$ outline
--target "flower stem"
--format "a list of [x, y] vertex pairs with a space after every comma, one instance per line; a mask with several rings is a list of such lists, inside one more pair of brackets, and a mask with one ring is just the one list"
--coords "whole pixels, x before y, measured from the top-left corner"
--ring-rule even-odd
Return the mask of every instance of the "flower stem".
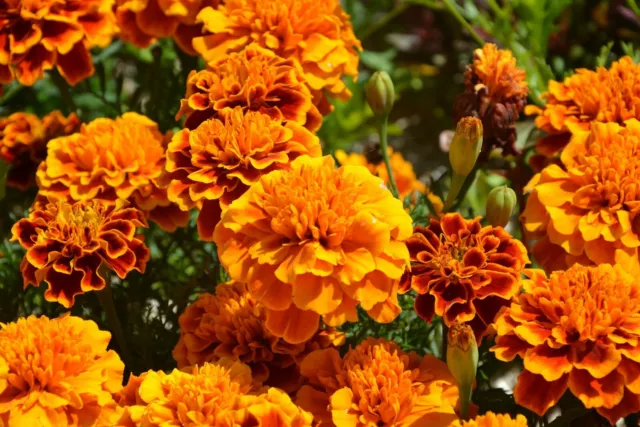
[[60, 75], [58, 71], [55, 71], [50, 73], [50, 74], [55, 85], [59, 91], [62, 98], [66, 105], [69, 110], [68, 113], [77, 112], [77, 106], [74, 101], [69, 90], [69, 86], [62, 76]]
[[379, 131], [380, 139], [380, 145], [381, 155], [385, 164], [388, 174], [391, 191], [394, 197], [399, 198], [399, 194], [390, 161], [388, 151], [387, 133], [388, 131], [388, 114], [385, 114], [381, 119]]
[[110, 280], [110, 274], [101, 274], [105, 279], [106, 283], [105, 287], [97, 293], [100, 303], [106, 316], [109, 328], [118, 344], [121, 356], [125, 364], [129, 370], [132, 370], [132, 359], [123, 329], [115, 308]]
[[456, 199], [460, 192], [463, 187], [466, 177], [453, 172], [451, 184], [444, 207], [443, 211], [448, 212], [451, 207]]
[[482, 46], [486, 43], [479, 34], [475, 30], [466, 20], [461, 14], [452, 0], [442, 0], [445, 6], [456, 19], [470, 34], [475, 41]]

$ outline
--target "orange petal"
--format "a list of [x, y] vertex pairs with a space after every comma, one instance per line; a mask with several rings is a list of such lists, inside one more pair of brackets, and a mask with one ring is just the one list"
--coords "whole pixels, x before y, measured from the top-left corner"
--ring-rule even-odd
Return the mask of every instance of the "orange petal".
[[566, 390], [569, 375], [564, 376], [555, 381], [551, 382], [546, 381], [542, 376], [534, 374], [524, 369], [520, 375], [516, 386], [514, 389], [514, 395], [516, 403], [529, 409], [541, 416], [550, 408], [558, 402]]
[[616, 369], [622, 360], [622, 356], [613, 344], [607, 346], [603, 346], [596, 343], [586, 352], [578, 356], [574, 362], [574, 366], [577, 368], [587, 370], [591, 376], [598, 378], [602, 378], [606, 376]]
[[599, 407], [611, 408], [620, 403], [623, 398], [625, 388], [624, 377], [615, 370], [608, 375], [599, 379], [595, 378], [585, 370], [579, 369], [574, 369], [569, 376], [569, 380], [568, 384], [571, 391], [574, 395], [580, 399], [587, 408], [601, 408]]
[[524, 359], [524, 368], [534, 374], [540, 375], [547, 381], [551, 382], [557, 380], [572, 370], [572, 366], [569, 360], [569, 348], [565, 347], [558, 349], [553, 349], [546, 345], [539, 345], [526, 351]]
[[281, 311], [267, 310], [267, 314], [266, 327], [275, 335], [292, 344], [302, 343], [309, 340], [318, 330], [320, 315], [311, 311], [304, 311], [299, 309], [292, 304], [287, 310]]

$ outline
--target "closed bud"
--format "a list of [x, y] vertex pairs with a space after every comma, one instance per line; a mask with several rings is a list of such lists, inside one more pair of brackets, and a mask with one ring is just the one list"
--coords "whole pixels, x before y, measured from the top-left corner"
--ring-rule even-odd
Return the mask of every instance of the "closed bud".
[[395, 99], [395, 91], [393, 83], [388, 73], [381, 71], [373, 73], [366, 86], [365, 93], [367, 102], [375, 115], [381, 116], [389, 114], [393, 106]]
[[468, 411], [471, 399], [471, 395], [476, 376], [479, 354], [474, 332], [468, 324], [460, 323], [455, 323], [449, 330], [447, 340], [447, 350], [446, 359], [449, 370], [455, 379], [457, 383], [459, 391], [461, 416], [465, 420], [468, 416]]
[[498, 226], [505, 227], [510, 219], [517, 202], [516, 194], [512, 189], [506, 186], [501, 186], [493, 189], [488, 196], [486, 206], [486, 217], [489, 223], [493, 226]]
[[457, 123], [457, 129], [450, 146], [449, 154], [449, 158], [452, 169], [455, 174], [460, 176], [465, 177], [471, 173], [481, 151], [483, 138], [483, 127], [480, 119], [473, 117], [464, 117]]

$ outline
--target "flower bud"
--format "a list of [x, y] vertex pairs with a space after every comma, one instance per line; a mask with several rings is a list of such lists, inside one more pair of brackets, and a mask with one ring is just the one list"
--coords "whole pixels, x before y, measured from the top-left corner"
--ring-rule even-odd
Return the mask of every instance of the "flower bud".
[[516, 206], [517, 200], [515, 192], [510, 188], [506, 186], [495, 187], [489, 194], [486, 203], [486, 217], [489, 223], [493, 226], [506, 226], [510, 219], [514, 208]]
[[468, 416], [468, 410], [471, 399], [472, 388], [475, 381], [479, 355], [478, 354], [478, 349], [474, 333], [472, 329], [468, 324], [460, 323], [455, 323], [449, 330], [447, 340], [447, 350], [446, 359], [449, 370], [455, 379], [459, 389], [461, 417], [465, 420]]
[[365, 93], [367, 102], [375, 115], [382, 116], [390, 113], [395, 100], [395, 91], [393, 83], [388, 73], [383, 71], [381, 72], [375, 72], [368, 81], [366, 86]]
[[480, 119], [473, 117], [464, 117], [457, 123], [457, 129], [450, 146], [449, 154], [449, 158], [452, 169], [455, 174], [460, 176], [465, 177], [471, 173], [480, 153], [482, 147], [483, 135], [483, 127]]

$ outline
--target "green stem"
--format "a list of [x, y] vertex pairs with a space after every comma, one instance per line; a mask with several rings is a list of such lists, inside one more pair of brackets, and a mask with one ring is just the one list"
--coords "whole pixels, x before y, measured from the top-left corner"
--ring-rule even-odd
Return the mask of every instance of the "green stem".
[[379, 136], [380, 134], [380, 146], [381, 154], [385, 164], [389, 178], [389, 182], [393, 196], [399, 199], [399, 194], [390, 161], [388, 151], [387, 135], [388, 127], [388, 114], [385, 114], [382, 118], [380, 125]]
[[467, 384], [462, 385], [458, 383], [459, 389], [460, 415], [461, 420], [469, 420], [469, 410], [472, 394], [472, 386]]
[[477, 43], [481, 45], [481, 46], [485, 44], [485, 42], [470, 24], [466, 20], [458, 10], [456, 6], [452, 0], [442, 0], [446, 7], [458, 22], [467, 30]]
[[441, 351], [442, 351], [441, 359], [446, 363], [447, 362], [447, 358], [448, 336], [448, 328], [444, 322], [444, 319], [442, 322], [442, 347]]
[[640, 6], [639, 8], [635, 0], [627, 0], [626, 2], [629, 8], [639, 17], [640, 17]]
[[77, 107], [70, 93], [68, 84], [57, 70], [50, 73], [50, 74], [55, 85], [58, 89], [62, 98], [66, 105], [69, 110], [68, 113], [77, 112]]
[[479, 169], [478, 163], [476, 165], [470, 174], [466, 178], [458, 196], [456, 200], [452, 206], [452, 211], [456, 211], [460, 205], [464, 200], [469, 189], [470, 189], [476, 178], [477, 172]]
[[115, 308], [110, 280], [110, 274], [101, 274], [105, 279], [106, 283], [105, 287], [97, 293], [100, 303], [106, 316], [109, 328], [118, 344], [121, 356], [126, 366], [130, 371], [133, 367], [131, 354], [128, 347], [125, 334]]
[[466, 179], [466, 177], [458, 174], [454, 172], [452, 177], [451, 186], [447, 195], [447, 198], [445, 202], [444, 208], [444, 212], [448, 212], [451, 207], [462, 189]]
[[406, 2], [399, 5], [387, 13], [378, 21], [364, 30], [360, 36], [360, 41], [364, 41], [373, 34], [385, 26], [403, 12], [409, 7], [410, 3]]

